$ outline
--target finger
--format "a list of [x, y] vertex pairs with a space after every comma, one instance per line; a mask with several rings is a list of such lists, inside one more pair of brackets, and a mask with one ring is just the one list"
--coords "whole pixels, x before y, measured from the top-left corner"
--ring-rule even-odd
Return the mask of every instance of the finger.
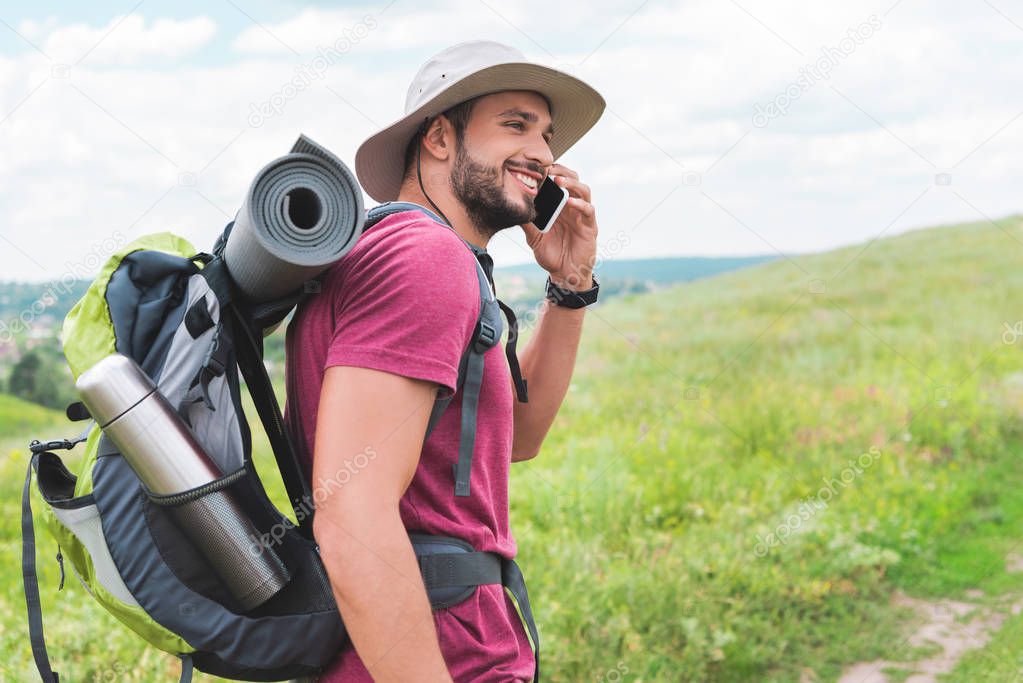
[[588, 202], [591, 201], [591, 191], [589, 186], [576, 179], [561, 175], [555, 177], [555, 182], [560, 186], [568, 190], [571, 196], [579, 197]]
[[595, 218], [595, 207], [589, 202], [577, 197], [570, 197], [567, 202], [566, 206], [572, 207], [579, 211], [588, 218], [593, 219]]
[[549, 168], [549, 175], [567, 176], [576, 179], [580, 178], [579, 177], [578, 173], [567, 167], [556, 163]]
[[534, 223], [529, 222], [521, 225], [527, 242], [528, 246], [533, 247], [537, 241], [541, 238], [543, 233], [541, 233]]

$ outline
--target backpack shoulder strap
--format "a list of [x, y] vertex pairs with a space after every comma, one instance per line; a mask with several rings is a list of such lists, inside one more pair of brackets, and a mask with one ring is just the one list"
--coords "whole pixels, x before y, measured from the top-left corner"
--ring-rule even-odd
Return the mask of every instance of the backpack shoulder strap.
[[[455, 393], [465, 386], [470, 368], [475, 368], [475, 364], [469, 364], [476, 345], [482, 345], [484, 351], [495, 345], [501, 336], [502, 330], [500, 318], [493, 311], [494, 305], [498, 303], [488, 281], [484, 270], [477, 259], [477, 278], [480, 295], [480, 312], [471, 337], [460, 358]], [[436, 400], [427, 428], [426, 435], [429, 435], [452, 399], [454, 394], [445, 398]], [[472, 431], [475, 432], [475, 416], [472, 420]], [[482, 372], [482, 356], [478, 362]]]
[[31, 648], [38, 672], [45, 683], [59, 683], [59, 674], [52, 670], [45, 642], [36, 566], [36, 548], [30, 497], [30, 490], [33, 468], [39, 457], [34, 451], [29, 463], [23, 490], [22, 501], [22, 563], [24, 587], [29, 624]]
[[298, 459], [295, 445], [284, 425], [279, 405], [263, 361], [262, 339], [255, 335], [251, 312], [243, 309], [240, 301], [235, 298], [232, 283], [219, 253], [200, 270], [220, 302], [222, 319], [219, 324], [227, 326], [233, 339], [237, 362], [269, 441], [293, 509], [299, 522], [297, 529], [307, 540], [313, 540], [312, 515], [306, 514], [306, 506], [312, 499], [312, 491]]
[[460, 362], [458, 384], [462, 392], [461, 418], [459, 451], [457, 463], [453, 467], [456, 496], [465, 497], [470, 496], [470, 478], [477, 424], [479, 396], [482, 384], [485, 352], [499, 343], [502, 333], [502, 322], [498, 302], [482, 269], [478, 267], [481, 295], [481, 312], [472, 336]]
[[[482, 383], [485, 352], [500, 342], [503, 330], [500, 304], [477, 253], [464, 239], [458, 236], [474, 256], [480, 293], [480, 313], [472, 335], [460, 359], [455, 393], [462, 390], [462, 406], [458, 460], [453, 466], [456, 496], [463, 497], [470, 495], [470, 474], [476, 433], [479, 396]], [[419, 210], [440, 223], [446, 225], [438, 216], [424, 207], [410, 202], [387, 202], [369, 210], [363, 227], [364, 231], [387, 216], [395, 213], [412, 210]], [[429, 420], [424, 441], [431, 433], [453, 398], [453, 395], [436, 399]], [[514, 356], [514, 343], [510, 334], [509, 341], [511, 352]]]

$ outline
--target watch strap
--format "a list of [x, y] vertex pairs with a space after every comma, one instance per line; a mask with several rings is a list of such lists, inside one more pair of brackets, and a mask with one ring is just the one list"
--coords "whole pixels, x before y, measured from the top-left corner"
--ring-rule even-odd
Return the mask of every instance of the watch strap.
[[579, 291], [565, 289], [555, 286], [548, 275], [546, 284], [546, 298], [559, 306], [574, 309], [582, 308], [596, 302], [598, 297], [599, 283], [594, 274], [592, 277], [593, 286], [587, 290]]

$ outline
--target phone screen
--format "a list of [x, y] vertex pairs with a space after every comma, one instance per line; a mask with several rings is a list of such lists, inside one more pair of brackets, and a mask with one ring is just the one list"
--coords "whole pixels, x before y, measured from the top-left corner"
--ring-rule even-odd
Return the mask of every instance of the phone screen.
[[546, 232], [553, 224], [568, 198], [568, 191], [556, 184], [548, 175], [542, 184], [533, 202], [538, 213], [532, 222], [541, 232]]

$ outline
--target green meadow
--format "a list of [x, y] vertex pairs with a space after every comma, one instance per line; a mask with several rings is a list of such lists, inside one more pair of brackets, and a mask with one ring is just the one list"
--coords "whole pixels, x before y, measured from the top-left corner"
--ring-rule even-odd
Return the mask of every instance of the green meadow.
[[[852, 663], [886, 660], [890, 681], [903, 680], [935, 647], [908, 639], [921, 617], [894, 599], [902, 595], [935, 604], [965, 600], [1005, 619], [989, 638], [975, 638], [945, 681], [1017, 681], [1023, 668], [1023, 616], [1009, 609], [1023, 598], [1023, 577], [1011, 559], [1023, 550], [1023, 321], [1023, 217], [920, 230], [829, 253], [779, 260], [646, 294], [617, 298], [590, 309], [570, 392], [538, 459], [513, 466], [511, 516], [542, 640], [545, 681], [836, 681]], [[96, 605], [70, 572], [60, 593], [54, 540], [37, 524], [44, 619], [52, 659], [65, 680], [172, 681], [179, 675], [177, 659], [151, 648]], [[0, 396], [4, 492], [0, 634], [3, 680], [34, 680], [20, 569], [20, 500], [29, 440], [70, 437], [79, 431], [59, 413]], [[257, 467], [270, 474], [274, 465], [265, 439], [256, 439]], [[285, 500], [278, 477], [266, 476], [277, 502]]]

